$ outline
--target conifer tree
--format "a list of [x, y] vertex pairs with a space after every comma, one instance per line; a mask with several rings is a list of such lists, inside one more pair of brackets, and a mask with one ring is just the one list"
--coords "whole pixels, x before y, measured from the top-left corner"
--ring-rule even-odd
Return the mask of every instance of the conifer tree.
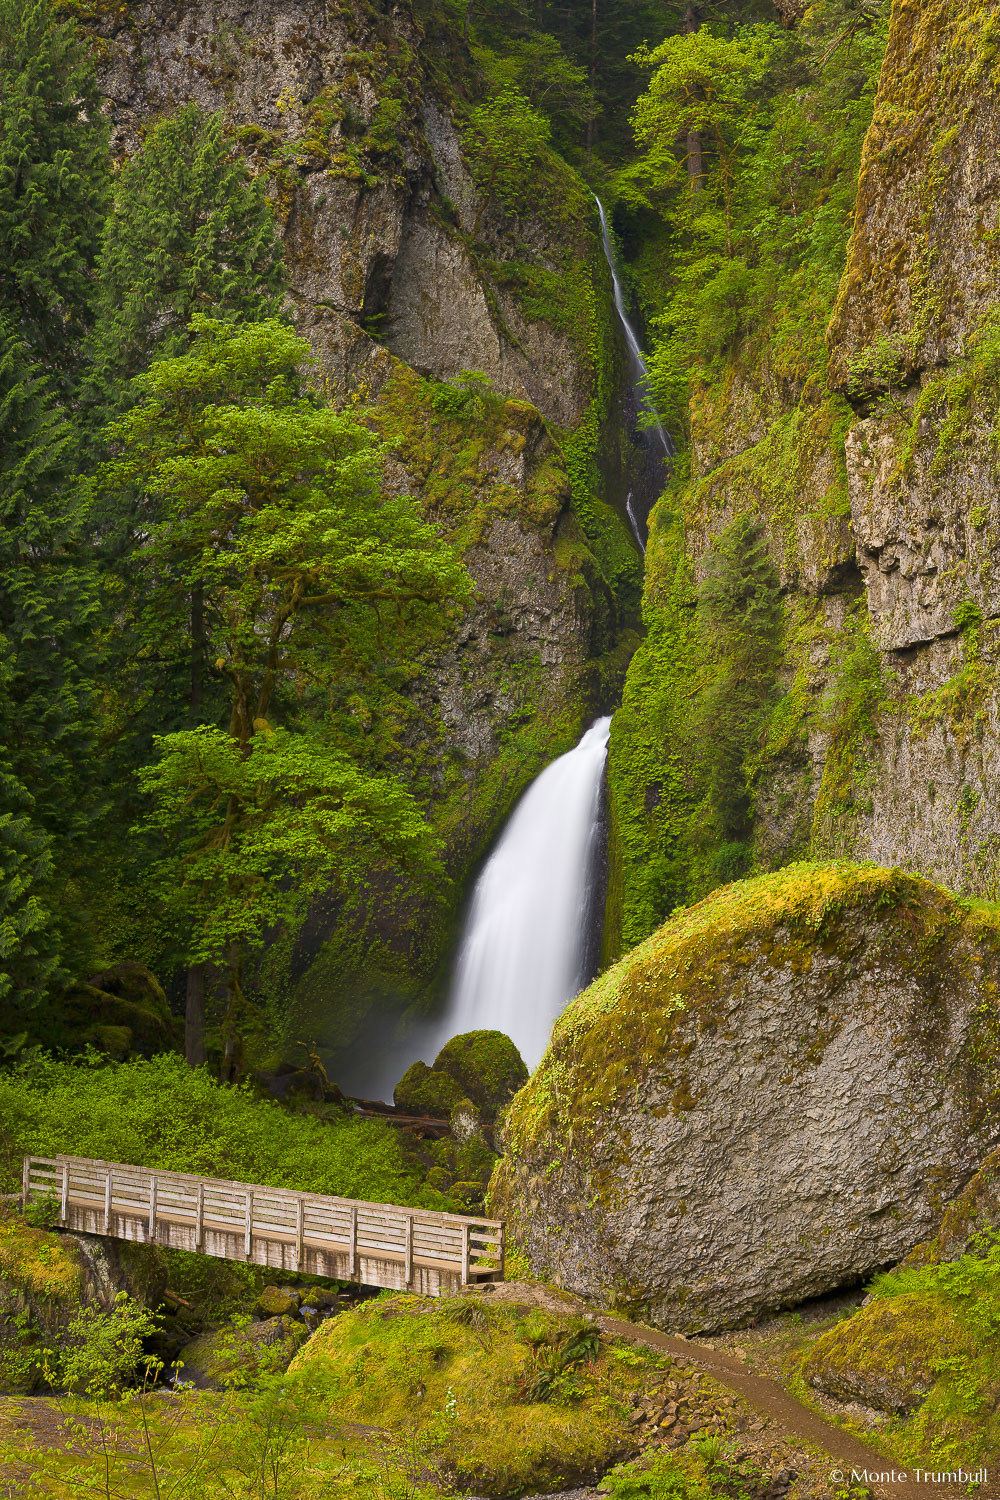
[[138, 154], [124, 163], [116, 181], [113, 210], [109, 218], [99, 264], [100, 302], [92, 345], [93, 381], [107, 412], [119, 404], [126, 382], [146, 369], [154, 356], [174, 356], [186, 348], [189, 324], [197, 312], [224, 319], [255, 321], [278, 311], [285, 283], [281, 245], [272, 211], [261, 186], [233, 156], [219, 114], [206, 115], [192, 102], [155, 125]]
[[32, 358], [41, 360], [48, 371], [64, 372], [74, 362], [75, 346], [87, 322], [93, 267], [106, 205], [109, 168], [107, 151], [108, 133], [91, 61], [71, 22], [56, 20], [48, 0], [0, 0], [0, 267], [0, 311], [22, 335]]
[[32, 799], [7, 765], [0, 762], [0, 1051], [14, 1052], [25, 1038], [20, 1024], [23, 1012], [42, 998], [58, 967], [58, 944], [52, 916], [40, 892], [52, 870], [50, 842], [32, 821]]
[[88, 666], [93, 609], [90, 571], [79, 542], [79, 493], [71, 478], [74, 430], [52, 395], [52, 382], [30, 360], [20, 336], [0, 320], [0, 636], [3, 642], [3, 666], [0, 675], [0, 739], [7, 764], [14, 777], [32, 792], [36, 821], [57, 840], [73, 841], [86, 820], [86, 785], [91, 747], [92, 697]]

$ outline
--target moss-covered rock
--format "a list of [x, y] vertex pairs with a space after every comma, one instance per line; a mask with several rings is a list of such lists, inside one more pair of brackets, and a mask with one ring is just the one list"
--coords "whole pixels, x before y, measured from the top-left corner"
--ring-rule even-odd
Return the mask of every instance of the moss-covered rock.
[[320, 1377], [338, 1417], [387, 1429], [396, 1438], [420, 1432], [435, 1420], [442, 1434], [435, 1456], [445, 1482], [465, 1494], [510, 1496], [549, 1491], [595, 1480], [638, 1446], [627, 1415], [626, 1392], [660, 1362], [651, 1354], [604, 1343], [590, 1324], [513, 1303], [491, 1305], [485, 1298], [464, 1296], [437, 1302], [410, 1297], [381, 1299], [324, 1324], [294, 1359], [290, 1374]]
[[913, 1294], [888, 1301], [878, 1300], [823, 1335], [810, 1349], [802, 1368], [808, 1385], [843, 1402], [858, 1402], [871, 1408], [908, 1416], [930, 1392], [939, 1361], [946, 1358], [960, 1358], [968, 1352], [968, 1338], [941, 1299], [931, 1295]]
[[258, 1311], [265, 1318], [279, 1317], [287, 1315], [295, 1316], [302, 1300], [300, 1294], [293, 1288], [270, 1285], [262, 1289], [257, 1302]]
[[411, 1114], [448, 1118], [452, 1110], [464, 1096], [462, 1087], [449, 1075], [439, 1071], [418, 1060], [407, 1071], [394, 1090], [394, 1102], [397, 1108]]
[[453, 1107], [450, 1117], [450, 1125], [452, 1134], [458, 1144], [463, 1145], [483, 1136], [483, 1118], [481, 1110], [471, 1099], [463, 1098]]
[[511, 1106], [505, 1130], [507, 1154], [494, 1174], [489, 1201], [538, 1272], [579, 1293], [644, 1312], [660, 1325], [697, 1329], [730, 1322], [825, 1292], [906, 1255], [936, 1225], [949, 1198], [981, 1160], [1000, 1123], [1000, 922], [994, 912], [971, 908], [929, 883], [896, 871], [844, 864], [804, 865], [730, 886], [677, 916], [567, 1006], [541, 1065]]
[[916, 1248], [907, 1259], [906, 1265], [918, 1266], [956, 1261], [967, 1254], [985, 1253], [1000, 1237], [1000, 1147], [989, 1155], [976, 1173], [946, 1210], [936, 1235]]
[[290, 1317], [270, 1317], [260, 1322], [240, 1321], [227, 1328], [204, 1333], [184, 1346], [181, 1355], [179, 1377], [200, 1389], [213, 1389], [221, 1386], [250, 1384], [262, 1375], [280, 1373], [286, 1369], [296, 1352], [309, 1336], [303, 1323]]
[[73, 1052], [91, 1046], [118, 1060], [149, 1056], [178, 1047], [180, 1034], [177, 1019], [173, 1017], [164, 990], [150, 970], [139, 962], [122, 962], [91, 976], [86, 982], [75, 982], [31, 1013], [29, 1019], [28, 1038], [56, 1051]]
[[463, 1093], [479, 1107], [488, 1121], [493, 1121], [528, 1079], [528, 1071], [514, 1043], [503, 1032], [492, 1030], [477, 1030], [453, 1037], [440, 1051], [434, 1062], [434, 1069], [450, 1074], [462, 1087]]
[[802, 1356], [799, 1369], [807, 1386], [841, 1402], [859, 1403], [894, 1414], [894, 1422], [884, 1433], [898, 1462], [953, 1469], [958, 1455], [963, 1468], [993, 1459], [1000, 1441], [1000, 1250], [996, 1246], [984, 1255], [946, 1263], [903, 1266], [876, 1279], [869, 1297], [857, 1313], [828, 1330]]

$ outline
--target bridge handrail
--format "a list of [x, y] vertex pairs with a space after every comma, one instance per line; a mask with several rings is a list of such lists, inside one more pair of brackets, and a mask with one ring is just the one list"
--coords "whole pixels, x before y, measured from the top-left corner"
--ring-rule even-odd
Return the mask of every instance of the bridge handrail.
[[[136, 1222], [148, 1220], [148, 1240], [155, 1240], [159, 1220], [180, 1220], [191, 1226], [196, 1249], [204, 1244], [206, 1229], [241, 1238], [249, 1261], [254, 1240], [282, 1241], [295, 1246], [298, 1261], [307, 1245], [340, 1249], [356, 1274], [362, 1256], [388, 1257], [405, 1265], [407, 1284], [415, 1261], [426, 1266], [460, 1270], [462, 1285], [481, 1275], [503, 1278], [505, 1243], [503, 1223], [481, 1216], [459, 1215], [401, 1205], [378, 1203], [122, 1163], [60, 1154], [56, 1157], [26, 1156], [23, 1163], [21, 1202], [25, 1208], [33, 1197], [55, 1193], [60, 1203], [59, 1223], [69, 1226], [71, 1207], [88, 1209], [106, 1235], [133, 1238]], [[119, 1222], [128, 1219], [131, 1232]]]

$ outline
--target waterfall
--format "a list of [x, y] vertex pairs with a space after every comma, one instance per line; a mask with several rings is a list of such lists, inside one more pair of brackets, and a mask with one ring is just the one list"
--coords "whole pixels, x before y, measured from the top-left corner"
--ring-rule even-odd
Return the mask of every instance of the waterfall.
[[[626, 344], [629, 380], [635, 404], [636, 415], [645, 417], [639, 436], [652, 450], [650, 457], [653, 467], [662, 474], [662, 466], [675, 454], [673, 443], [659, 420], [649, 387], [648, 369], [634, 330], [628, 316], [622, 285], [616, 269], [610, 229], [603, 205], [595, 196], [600, 223], [603, 248], [612, 278], [614, 302], [623, 330]], [[633, 501], [634, 491], [629, 491], [626, 509], [638, 546], [645, 552], [642, 530]]]
[[586, 917], [592, 881], [602, 779], [611, 720], [603, 717], [592, 725], [575, 748], [548, 766], [523, 794], [476, 884], [460, 947], [454, 983], [437, 1045], [457, 1034], [480, 1028], [501, 1030], [513, 1039], [530, 1070], [536, 1067], [548, 1043], [553, 1022], [586, 979]]

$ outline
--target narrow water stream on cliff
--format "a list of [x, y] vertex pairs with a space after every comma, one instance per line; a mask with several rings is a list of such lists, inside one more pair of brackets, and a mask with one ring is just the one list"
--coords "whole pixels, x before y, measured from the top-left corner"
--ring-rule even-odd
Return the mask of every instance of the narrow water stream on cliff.
[[[627, 312], [623, 287], [616, 268], [610, 228], [603, 205], [595, 195], [600, 224], [603, 249], [612, 277], [614, 303], [625, 338], [630, 409], [626, 407], [625, 415], [627, 423], [635, 428], [634, 436], [638, 445], [646, 450], [647, 486], [653, 499], [660, 489], [664, 472], [675, 451], [672, 441], [661, 423], [650, 392], [648, 368], [636, 334]], [[637, 510], [634, 489], [630, 489], [625, 502], [625, 508], [634, 537], [641, 550], [645, 553], [645, 518]]]

